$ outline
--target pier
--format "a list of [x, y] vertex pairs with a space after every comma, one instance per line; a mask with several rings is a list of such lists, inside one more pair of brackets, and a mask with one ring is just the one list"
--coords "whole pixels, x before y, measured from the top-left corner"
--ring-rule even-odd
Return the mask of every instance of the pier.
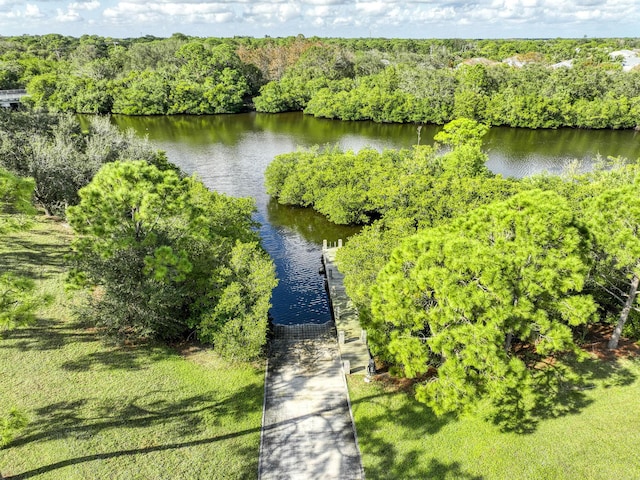
[[355, 374], [366, 375], [373, 372], [369, 371], [371, 358], [368, 348], [366, 331], [361, 328], [357, 310], [345, 292], [344, 281], [344, 276], [339, 270], [339, 266], [336, 262], [336, 254], [343, 242], [339, 240], [335, 245], [330, 245], [327, 240], [323, 241], [322, 258], [326, 280], [326, 286], [337, 332], [339, 348], [345, 374]]
[[264, 408], [262, 425], [258, 480], [302, 479], [307, 480], [364, 480], [364, 473], [344, 375], [334, 329], [332, 323], [326, 332], [287, 327], [276, 332], [270, 344], [265, 385]]

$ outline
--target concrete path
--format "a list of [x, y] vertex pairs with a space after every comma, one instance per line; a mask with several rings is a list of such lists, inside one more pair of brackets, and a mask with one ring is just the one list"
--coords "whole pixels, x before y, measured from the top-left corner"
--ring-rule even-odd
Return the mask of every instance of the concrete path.
[[348, 398], [347, 389], [333, 326], [325, 334], [314, 333], [305, 338], [280, 334], [271, 342], [265, 388], [265, 405], [260, 452], [259, 480], [365, 479]]

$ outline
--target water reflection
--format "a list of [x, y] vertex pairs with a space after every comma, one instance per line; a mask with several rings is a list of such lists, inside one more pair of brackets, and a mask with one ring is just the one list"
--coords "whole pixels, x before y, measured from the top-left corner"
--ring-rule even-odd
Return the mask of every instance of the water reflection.
[[488, 166], [492, 171], [508, 176], [521, 177], [545, 171], [552, 173], [560, 173], [565, 166], [575, 161], [581, 162], [583, 170], [588, 170], [597, 157], [619, 156], [636, 160], [640, 155], [639, 133], [634, 131], [591, 130], [569, 129], [547, 130], [517, 129], [502, 127], [493, 127], [485, 137], [484, 148], [489, 154]]
[[321, 244], [324, 239], [335, 243], [339, 239], [345, 239], [360, 231], [360, 227], [340, 226], [328, 221], [325, 216], [319, 214], [310, 208], [293, 207], [279, 204], [276, 200], [270, 199], [267, 205], [267, 219], [270, 224], [277, 228], [283, 228], [291, 230], [313, 244]]

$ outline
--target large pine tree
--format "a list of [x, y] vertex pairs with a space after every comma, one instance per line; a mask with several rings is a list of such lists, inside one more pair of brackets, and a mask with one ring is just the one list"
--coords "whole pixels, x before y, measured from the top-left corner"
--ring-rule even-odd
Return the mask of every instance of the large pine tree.
[[[437, 413], [463, 410], [485, 397], [498, 404], [508, 397], [522, 403], [537, 389], [535, 368], [550, 354], [575, 350], [571, 327], [588, 322], [596, 311], [592, 298], [581, 293], [589, 268], [584, 237], [565, 201], [553, 192], [527, 191], [516, 195], [508, 200], [481, 207], [445, 226], [425, 230], [408, 239], [393, 253], [390, 261], [380, 274], [372, 293], [372, 318], [369, 331], [374, 351], [395, 364], [410, 378], [424, 374], [433, 366], [438, 372], [417, 388], [417, 398], [432, 406]], [[527, 351], [525, 357], [517, 351]]]

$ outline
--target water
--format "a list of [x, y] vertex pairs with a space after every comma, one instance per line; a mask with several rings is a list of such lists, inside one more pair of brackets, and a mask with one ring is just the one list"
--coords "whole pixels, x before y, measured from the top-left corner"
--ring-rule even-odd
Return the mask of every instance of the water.
[[505, 127], [493, 127], [487, 135], [483, 147], [489, 156], [488, 167], [494, 172], [506, 176], [521, 177], [547, 171], [551, 173], [560, 173], [565, 165], [577, 160], [582, 163], [582, 170], [587, 170], [599, 155], [605, 158], [618, 156], [634, 159], [640, 158], [640, 132], [629, 130], [624, 131], [567, 129], [547, 130], [516, 129]]
[[[132, 128], [141, 135], [146, 135], [156, 148], [166, 151], [169, 159], [188, 173], [196, 173], [210, 189], [234, 196], [250, 196], [255, 199], [257, 210], [255, 218], [261, 225], [260, 233], [264, 247], [275, 261], [279, 283], [273, 294], [271, 314], [277, 324], [323, 323], [329, 320], [330, 314], [322, 277], [319, 273], [322, 239], [334, 242], [340, 238], [345, 239], [357, 232], [357, 228], [334, 225], [312, 210], [279, 205], [266, 194], [264, 184], [264, 171], [275, 155], [314, 145], [337, 145], [341, 148], [357, 150], [366, 146], [377, 148], [408, 148], [417, 143], [416, 125], [377, 124], [370, 122], [345, 122], [317, 119], [296, 113], [274, 115], [250, 113], [235, 115], [155, 117], [112, 117], [120, 128]], [[521, 177], [546, 170], [555, 173], [560, 172], [565, 164], [576, 159], [583, 161], [586, 169], [597, 155], [640, 158], [640, 144], [637, 131], [621, 131], [553, 130], [549, 131], [495, 128], [486, 137], [484, 146], [489, 154], [488, 168], [505, 176]], [[434, 126], [424, 126], [421, 131], [421, 144], [429, 143], [439, 128]]]

